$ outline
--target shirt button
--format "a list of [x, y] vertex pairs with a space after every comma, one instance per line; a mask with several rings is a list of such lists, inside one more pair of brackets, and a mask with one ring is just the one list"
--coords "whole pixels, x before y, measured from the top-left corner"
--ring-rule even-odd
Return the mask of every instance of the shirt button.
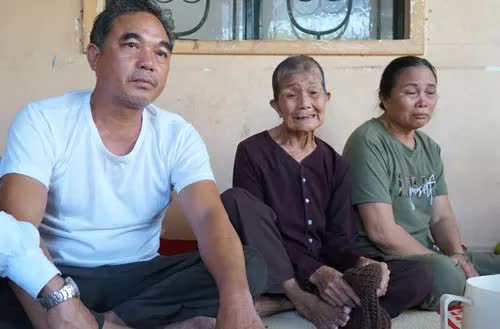
[[306, 182], [306, 178], [302, 178], [302, 182], [305, 183]]
[[311, 238], [308, 239], [308, 240], [311, 245], [313, 243], [313, 239]]
[[306, 204], [310, 203], [310, 199], [309, 198], [305, 198], [305, 202]]
[[313, 225], [311, 224], [313, 223], [311, 219], [309, 219], [308, 221], [307, 219], [307, 224], [309, 225]]

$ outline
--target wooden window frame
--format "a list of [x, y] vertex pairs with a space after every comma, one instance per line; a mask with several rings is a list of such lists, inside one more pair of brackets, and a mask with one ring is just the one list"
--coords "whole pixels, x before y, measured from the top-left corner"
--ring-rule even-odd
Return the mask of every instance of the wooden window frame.
[[[271, 40], [243, 40], [235, 41], [179, 40], [175, 41], [174, 53], [181, 54], [241, 55], [289, 55], [296, 54], [319, 55], [423, 55], [425, 44], [425, 0], [409, 0], [411, 4], [409, 12], [410, 19], [409, 34], [409, 39], [397, 40], [329, 40], [293, 41]], [[89, 41], [90, 33], [95, 16], [101, 11], [104, 6], [105, 0], [83, 0], [83, 23], [82, 48], [84, 52]]]

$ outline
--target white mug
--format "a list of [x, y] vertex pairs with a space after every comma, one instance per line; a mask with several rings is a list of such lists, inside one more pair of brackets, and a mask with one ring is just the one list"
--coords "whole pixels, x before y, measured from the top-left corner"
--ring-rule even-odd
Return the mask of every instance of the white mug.
[[498, 318], [500, 311], [500, 275], [490, 275], [471, 278], [466, 281], [466, 285], [464, 297], [447, 294], [441, 295], [440, 304], [441, 329], [448, 329], [448, 307], [451, 301], [458, 301], [463, 303], [462, 329], [496, 329], [500, 328], [500, 324]]

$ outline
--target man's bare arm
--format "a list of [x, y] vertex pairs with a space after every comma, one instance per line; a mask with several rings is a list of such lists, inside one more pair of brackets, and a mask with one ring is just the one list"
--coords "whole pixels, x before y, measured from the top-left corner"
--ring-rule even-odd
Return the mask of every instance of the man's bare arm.
[[[47, 199], [47, 188], [43, 184], [36, 180], [27, 176], [16, 174], [8, 174], [2, 178], [2, 182], [0, 186], [0, 210], [4, 211], [10, 214], [15, 218], [19, 220], [31, 222], [36, 228], [40, 225], [46, 205]], [[11, 282], [11, 287], [22, 305], [34, 326], [41, 326], [43, 328], [46, 324], [46, 315], [44, 311], [41, 307], [34, 299], [18, 286]], [[40, 246], [46, 256], [52, 260], [44, 242], [40, 239]]]
[[246, 276], [244, 259], [241, 242], [230, 222], [226, 212], [223, 206], [214, 182], [206, 180], [194, 183], [181, 190], [179, 194], [179, 199], [183, 212], [190, 224], [197, 239], [203, 261], [214, 278], [219, 289], [220, 305], [217, 328], [229, 328], [233, 329], [244, 328], [259, 329], [264, 328], [254, 309], [252, 300], [249, 290]]
[[[18, 220], [31, 222], [36, 227], [40, 226], [46, 206], [48, 190], [43, 184], [36, 180], [27, 176], [16, 174], [8, 174], [3, 177], [0, 186], [0, 210], [8, 213]], [[93, 317], [78, 299], [68, 300], [46, 313], [42, 308], [31, 296], [18, 286], [11, 282], [11, 287], [19, 300], [31, 321], [35, 329], [42, 328], [98, 328]], [[51, 291], [61, 288], [64, 283], [61, 277], [57, 276], [48, 282], [45, 288]], [[43, 241], [44, 240], [40, 240], [40, 247], [48, 259], [52, 261], [51, 257]]]
[[47, 197], [48, 189], [40, 182], [27, 176], [18, 174], [8, 174], [3, 177], [0, 186], [0, 210], [12, 215], [19, 220], [31, 222], [35, 227], [39, 226], [42, 220], [47, 201]]

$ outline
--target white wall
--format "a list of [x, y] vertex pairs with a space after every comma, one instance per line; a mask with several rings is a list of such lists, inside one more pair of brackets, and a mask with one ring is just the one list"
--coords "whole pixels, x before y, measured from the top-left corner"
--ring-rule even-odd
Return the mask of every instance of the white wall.
[[[427, 0], [426, 56], [438, 69], [440, 99], [435, 117], [425, 130], [441, 144], [450, 194], [465, 242], [474, 246], [488, 246], [500, 241], [500, 152], [497, 145], [500, 141], [500, 30], [498, 26], [499, 0], [484, 0], [476, 3], [463, 0]], [[280, 56], [211, 56], [175, 55], [172, 61], [172, 67], [166, 91], [157, 101], [158, 105], [179, 113], [194, 124], [207, 143], [220, 190], [230, 187], [233, 157], [236, 145], [241, 139], [277, 124], [279, 120], [267, 103], [271, 97], [271, 75], [274, 68], [284, 57]], [[80, 51], [78, 18], [81, 10], [81, 0], [53, 0], [47, 1], [27, 0], [4, 2], [0, 14], [0, 96], [2, 103], [0, 119], [0, 151], [4, 147], [7, 128], [17, 110], [27, 102], [77, 88], [91, 88], [95, 80]], [[394, 57], [368, 56], [323, 56], [317, 58], [325, 69], [328, 88], [333, 92], [333, 100], [329, 103], [327, 120], [319, 135], [331, 144], [340, 152], [346, 139], [352, 130], [370, 117], [378, 115], [376, 90], [383, 67]], [[168, 223], [170, 237], [192, 237], [185, 222], [175, 218]]]

